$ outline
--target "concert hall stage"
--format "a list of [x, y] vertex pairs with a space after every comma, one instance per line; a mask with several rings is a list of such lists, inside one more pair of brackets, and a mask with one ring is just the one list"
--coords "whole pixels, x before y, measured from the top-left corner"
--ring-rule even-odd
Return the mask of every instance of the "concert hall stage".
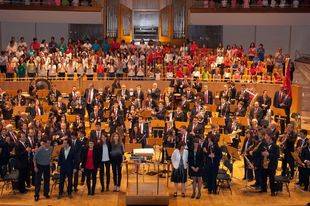
[[[285, 190], [276, 197], [272, 197], [269, 193], [264, 194], [253, 192], [244, 192], [245, 181], [242, 180], [243, 174], [243, 164], [241, 161], [237, 161], [234, 165], [234, 176], [232, 180], [232, 194], [227, 190], [221, 191], [219, 195], [208, 195], [206, 190], [203, 189], [201, 200], [192, 199], [190, 198], [191, 194], [191, 186], [189, 180], [187, 184], [187, 191], [185, 199], [179, 196], [176, 198], [173, 197], [174, 187], [173, 183], [169, 183], [169, 206], [201, 206], [205, 205], [212, 206], [303, 206], [310, 202], [310, 193], [304, 192], [295, 187], [295, 181], [290, 183], [291, 198]], [[101, 206], [99, 205], [108, 206], [125, 206], [126, 182], [125, 167], [123, 167], [123, 178], [121, 192], [117, 193], [111, 191], [109, 192], [100, 193], [100, 184], [98, 178], [96, 192], [94, 196], [87, 196], [87, 190], [86, 185], [82, 186], [79, 186], [79, 190], [77, 193], [73, 193], [73, 198], [64, 197], [60, 200], [57, 201], [58, 189], [54, 189], [52, 193], [51, 198], [47, 200], [41, 196], [39, 202], [34, 202], [34, 188], [31, 188], [31, 191], [26, 194], [9, 194], [5, 190], [3, 196], [0, 197], [0, 206], [26, 206], [30, 205], [55, 206]], [[145, 175], [145, 182], [154, 180], [154, 176], [149, 176]], [[130, 183], [135, 183], [135, 178], [132, 174], [129, 178]], [[166, 181], [165, 177], [160, 179], [165, 186]], [[255, 182], [251, 182], [252, 185]]]

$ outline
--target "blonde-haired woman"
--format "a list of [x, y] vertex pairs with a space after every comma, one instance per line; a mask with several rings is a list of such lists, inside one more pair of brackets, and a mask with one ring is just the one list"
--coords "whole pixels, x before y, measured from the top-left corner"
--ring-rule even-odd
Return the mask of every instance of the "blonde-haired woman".
[[114, 192], [119, 192], [120, 190], [121, 181], [122, 177], [122, 166], [124, 151], [124, 146], [121, 139], [119, 134], [118, 133], [114, 133], [111, 138], [111, 147], [110, 158], [112, 166], [113, 177], [114, 185]]

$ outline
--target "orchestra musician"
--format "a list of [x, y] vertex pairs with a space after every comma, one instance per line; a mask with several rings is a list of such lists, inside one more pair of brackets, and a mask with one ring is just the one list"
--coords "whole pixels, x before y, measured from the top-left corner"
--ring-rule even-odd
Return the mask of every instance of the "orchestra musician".
[[280, 139], [282, 152], [284, 153], [284, 157], [282, 163], [282, 176], [286, 176], [288, 175], [287, 170], [287, 164], [288, 164], [290, 168], [290, 172], [289, 177], [292, 178], [294, 177], [294, 160], [291, 153], [295, 151], [294, 150], [295, 143], [297, 139], [297, 134], [294, 130], [294, 128], [292, 124], [288, 124], [285, 131], [284, 135], [282, 135]]
[[268, 129], [265, 133], [263, 146], [261, 151], [262, 159], [262, 185], [260, 193], [261, 192], [267, 192], [267, 178], [269, 178], [269, 184], [271, 192], [271, 196], [275, 196], [276, 194], [275, 178], [276, 170], [278, 165], [278, 161], [280, 154], [279, 146], [277, 146], [273, 141], [272, 134]]
[[213, 95], [212, 90], [211, 92], [208, 88], [208, 86], [206, 83], [203, 87], [203, 98], [204, 104], [213, 104]]
[[209, 195], [210, 194], [217, 194], [217, 181], [216, 183], [221, 157], [222, 159], [222, 152], [220, 148], [216, 139], [215, 140], [213, 135], [209, 135], [205, 140], [202, 147], [203, 148], [204, 156], [204, 160], [205, 168], [204, 173], [207, 186]]
[[300, 183], [304, 185], [304, 191], [309, 191], [309, 187], [310, 169], [310, 145], [309, 140], [307, 144], [307, 145], [304, 146], [301, 151], [300, 158], [303, 164], [301, 170], [301, 179]]
[[[241, 149], [241, 153], [242, 155], [247, 157], [250, 162], [253, 161], [251, 156], [249, 155], [248, 151], [253, 145], [254, 144], [253, 137], [250, 130], [246, 130], [245, 133], [245, 137], [244, 142]], [[247, 179], [249, 181], [253, 180], [254, 176], [253, 171], [254, 168], [250, 168], [250, 166], [244, 156], [244, 180]]]
[[88, 115], [89, 116], [90, 116], [93, 110], [95, 96], [97, 95], [98, 91], [98, 90], [94, 88], [94, 84], [92, 83], [90, 83], [88, 88], [85, 90], [84, 94], [84, 98], [86, 102], [86, 108]]
[[26, 99], [22, 94], [22, 90], [20, 89], [17, 90], [17, 94], [13, 99], [12, 104], [15, 106], [25, 106], [26, 104]]
[[259, 106], [263, 109], [264, 116], [263, 114], [264, 117], [266, 115], [268, 110], [270, 109], [271, 103], [271, 99], [268, 95], [268, 94], [267, 90], [264, 90], [262, 94], [263, 95], [261, 95], [257, 97], [257, 101], [259, 102]]
[[55, 102], [59, 99], [57, 98], [61, 96], [61, 95], [60, 91], [56, 89], [56, 87], [53, 83], [51, 86], [51, 89], [48, 93], [47, 98], [47, 102], [48, 100], [49, 105], [53, 105], [54, 103]]
[[257, 120], [259, 125], [263, 124], [262, 123], [262, 121], [264, 114], [262, 109], [259, 105], [259, 103], [257, 100], [254, 104], [254, 105], [253, 109], [252, 107], [250, 111], [249, 118], [250, 120], [255, 119]]

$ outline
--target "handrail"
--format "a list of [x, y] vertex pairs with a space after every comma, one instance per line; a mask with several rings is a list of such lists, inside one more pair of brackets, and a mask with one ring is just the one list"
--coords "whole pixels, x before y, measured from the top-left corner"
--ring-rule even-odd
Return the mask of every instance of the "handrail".
[[[84, 78], [76, 78], [70, 79], [62, 77], [55, 77], [49, 78], [43, 77], [39, 77], [31, 78], [33, 77], [15, 78], [6, 78], [0, 77], [0, 82], [16, 82], [31, 81], [41, 79], [43, 79], [51, 81], [65, 81], [63, 80], [70, 81], [79, 81], [79, 82], [83, 81], [87, 81], [87, 79], [84, 75]], [[227, 81], [238, 83], [251, 83], [270, 84], [274, 84], [279, 85], [277, 84], [282, 84], [282, 82], [276, 82], [272, 80], [255, 80], [251, 78], [252, 79], [242, 79], [242, 77], [239, 79], [232, 79], [234, 78], [227, 79], [223, 78], [214, 80], [213, 78], [205, 79], [207, 80], [200, 79], [201, 82], [229, 82]], [[142, 77], [133, 77], [135, 78], [129, 77], [117, 77], [117, 79], [125, 81], [171, 81], [177, 79], [183, 79], [181, 78], [170, 78], [162, 77], [158, 79], [154, 78], [146, 77], [140, 78]], [[116, 78], [114, 77], [103, 77], [99, 79], [97, 78], [99, 77], [93, 77], [93, 80], [102, 81], [113, 80]], [[188, 81], [194, 81], [194, 79], [192, 78], [187, 78]]]

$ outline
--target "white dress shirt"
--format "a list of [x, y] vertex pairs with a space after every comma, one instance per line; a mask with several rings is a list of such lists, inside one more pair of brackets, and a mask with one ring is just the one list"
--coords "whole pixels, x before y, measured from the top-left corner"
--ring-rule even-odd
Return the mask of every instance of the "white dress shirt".
[[105, 162], [110, 160], [109, 157], [109, 153], [108, 149], [107, 144], [103, 144], [102, 147], [102, 160], [100, 161]]

